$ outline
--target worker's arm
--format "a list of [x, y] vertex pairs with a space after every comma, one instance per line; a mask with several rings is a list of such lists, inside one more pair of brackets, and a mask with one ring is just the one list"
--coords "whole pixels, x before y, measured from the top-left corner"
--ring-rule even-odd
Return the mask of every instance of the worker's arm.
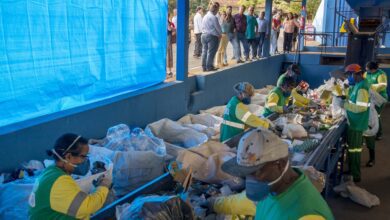
[[89, 218], [89, 216], [99, 210], [103, 205], [105, 201], [109, 191], [107, 187], [103, 186], [98, 187], [96, 191], [92, 194], [88, 194], [82, 191], [75, 181], [69, 176], [64, 175], [58, 178], [53, 185], [50, 194], [50, 204], [52, 209], [58, 212], [74, 217], [78, 219], [82, 219]]
[[214, 210], [217, 214], [234, 215], [238, 215], [255, 216], [256, 211], [256, 207], [254, 203], [246, 197], [246, 193], [244, 190], [243, 192], [229, 196], [225, 197], [220, 197], [215, 200], [213, 208]]
[[349, 111], [355, 113], [361, 113], [367, 111], [369, 106], [370, 106], [369, 99], [369, 95], [368, 91], [364, 89], [360, 89], [358, 92], [356, 103], [357, 104], [348, 101], [348, 102], [345, 103], [344, 108]]
[[255, 128], [260, 127], [268, 128], [269, 126], [269, 122], [258, 117], [250, 112], [248, 107], [245, 105], [241, 103], [239, 103], [236, 108], [236, 117], [240, 120], [247, 125]]
[[373, 89], [377, 92], [380, 92], [387, 88], [387, 77], [385, 73], [381, 74], [378, 78], [378, 83], [376, 84], [372, 84], [371, 87]]
[[309, 104], [311, 100], [299, 94], [296, 88], [295, 88], [293, 89], [291, 94], [295, 102], [296, 102], [303, 105], [304, 106], [310, 105]]
[[343, 94], [343, 90], [340, 85], [336, 84], [338, 85], [336, 85], [333, 87], [333, 91], [332, 91], [335, 96], [342, 96]]
[[266, 107], [272, 111], [272, 112], [283, 113], [283, 106], [278, 106], [277, 104], [279, 100], [279, 98], [277, 94], [275, 93], [270, 93], [268, 97], [268, 99], [266, 103], [265, 102], [265, 107]]

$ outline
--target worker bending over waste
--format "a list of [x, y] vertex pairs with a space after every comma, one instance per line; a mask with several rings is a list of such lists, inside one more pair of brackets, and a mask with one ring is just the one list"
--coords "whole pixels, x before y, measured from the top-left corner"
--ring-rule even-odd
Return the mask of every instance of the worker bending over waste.
[[29, 212], [30, 219], [34, 220], [51, 219], [89, 219], [90, 215], [102, 208], [108, 194], [111, 183], [111, 179], [104, 177], [100, 178], [96, 183], [97, 187], [96, 192], [89, 194], [82, 191], [74, 179], [69, 175], [74, 174], [83, 176], [88, 173], [90, 166], [90, 162], [88, 158], [89, 147], [86, 139], [80, 136], [73, 134], [66, 134], [58, 138], [53, 149], [48, 151], [48, 155], [55, 159], [55, 164], [45, 169], [36, 182], [29, 200], [30, 209]]
[[291, 94], [291, 92], [294, 86], [294, 79], [290, 77], [286, 77], [283, 81], [280, 86], [277, 86], [271, 90], [266, 98], [265, 106], [263, 114], [264, 117], [267, 117], [273, 113], [284, 113], [288, 111], [288, 106], [289, 98]]
[[363, 77], [363, 72], [361, 68], [358, 64], [349, 64], [345, 69], [346, 73], [348, 76], [348, 82], [349, 86], [348, 93], [348, 100], [345, 102], [344, 107], [346, 111], [348, 120], [347, 139], [348, 150], [349, 164], [349, 168], [355, 182], [359, 182], [361, 179], [360, 165], [362, 148], [363, 140], [363, 132], [368, 129], [370, 101], [369, 96], [369, 85]]
[[246, 133], [240, 140], [237, 151], [237, 157], [225, 162], [222, 166], [223, 171], [234, 176], [245, 177], [246, 187], [246, 197], [253, 201], [257, 202], [255, 219], [259, 220], [274, 219], [282, 220], [286, 219], [334, 219], [333, 215], [327, 204], [318, 191], [302, 171], [291, 167], [288, 158], [288, 144], [271, 131], [260, 128]]
[[221, 132], [220, 141], [222, 142], [234, 136], [239, 134], [249, 127], [260, 127], [268, 128], [270, 124], [268, 120], [260, 118], [250, 112], [247, 105], [251, 103], [251, 98], [254, 94], [254, 87], [250, 83], [246, 82], [240, 82], [233, 87], [237, 95], [233, 96], [227, 105], [223, 117], [223, 121], [221, 127]]

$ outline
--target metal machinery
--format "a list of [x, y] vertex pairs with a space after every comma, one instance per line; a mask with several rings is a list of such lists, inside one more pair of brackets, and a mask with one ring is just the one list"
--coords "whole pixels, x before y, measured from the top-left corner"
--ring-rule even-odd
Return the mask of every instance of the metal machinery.
[[385, 31], [385, 28], [387, 24], [386, 20], [389, 18], [390, 1], [380, 0], [361, 1], [355, 0], [346, 0], [358, 15], [358, 22], [353, 23], [350, 19], [344, 21], [347, 27], [348, 33], [348, 40], [346, 57], [345, 61], [345, 65], [353, 63], [357, 63], [362, 66], [369, 61], [377, 59], [377, 50], [379, 46], [379, 34]]

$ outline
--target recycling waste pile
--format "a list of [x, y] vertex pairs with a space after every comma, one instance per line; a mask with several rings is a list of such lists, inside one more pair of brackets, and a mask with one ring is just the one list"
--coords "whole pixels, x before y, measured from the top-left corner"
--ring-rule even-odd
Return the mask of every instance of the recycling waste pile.
[[[200, 114], [189, 114], [176, 121], [168, 119], [162, 119], [146, 126], [144, 130], [140, 128], [131, 129], [125, 124], [116, 125], [108, 129], [106, 137], [99, 139], [90, 139], [90, 151], [91, 171], [84, 177], [73, 176], [77, 181], [83, 191], [90, 192], [94, 190], [93, 181], [101, 175], [106, 175], [113, 179], [113, 187], [103, 209], [94, 215], [91, 219], [150, 219], [150, 215], [159, 220], [170, 219], [172, 215], [177, 219], [213, 219], [223, 217], [214, 213], [209, 209], [207, 201], [213, 198], [241, 193], [245, 186], [243, 179], [228, 175], [221, 170], [222, 163], [234, 157], [236, 153], [235, 148], [219, 141], [219, 133], [225, 106], [218, 106], [200, 112]], [[323, 158], [319, 167], [317, 159], [327, 157], [324, 153], [329, 151], [329, 142], [323, 144], [325, 140], [329, 141], [329, 137], [336, 135], [340, 137], [345, 124], [345, 117], [339, 101], [330, 95], [326, 104], [304, 107], [290, 106], [290, 113], [269, 116], [275, 125], [274, 131], [289, 144], [291, 158], [293, 165], [303, 168], [320, 192], [325, 186], [327, 176], [317, 170], [323, 171]], [[11, 174], [2, 174], [0, 181], [0, 219], [28, 219], [28, 200], [35, 181], [44, 168], [54, 162], [47, 160], [43, 163], [38, 161], [30, 161]], [[249, 108], [252, 113], [258, 116], [262, 114], [266, 98], [272, 86], [256, 90]], [[308, 91], [307, 95], [314, 100], [319, 100], [331, 92], [334, 81], [326, 83], [318, 89]], [[158, 178], [167, 179], [172, 183], [172, 187], [157, 187], [150, 193], [147, 189], [151, 182], [155, 185]], [[149, 193], [137, 195], [145, 190]], [[129, 198], [119, 202], [120, 198]]]

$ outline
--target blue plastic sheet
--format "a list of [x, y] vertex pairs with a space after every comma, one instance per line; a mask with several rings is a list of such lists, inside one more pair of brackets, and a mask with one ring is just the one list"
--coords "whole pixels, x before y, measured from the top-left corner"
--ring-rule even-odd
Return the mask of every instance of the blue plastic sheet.
[[57, 112], [91, 103], [160, 83], [165, 79], [167, 0], [1, 0], [0, 5], [0, 127], [36, 117]]

